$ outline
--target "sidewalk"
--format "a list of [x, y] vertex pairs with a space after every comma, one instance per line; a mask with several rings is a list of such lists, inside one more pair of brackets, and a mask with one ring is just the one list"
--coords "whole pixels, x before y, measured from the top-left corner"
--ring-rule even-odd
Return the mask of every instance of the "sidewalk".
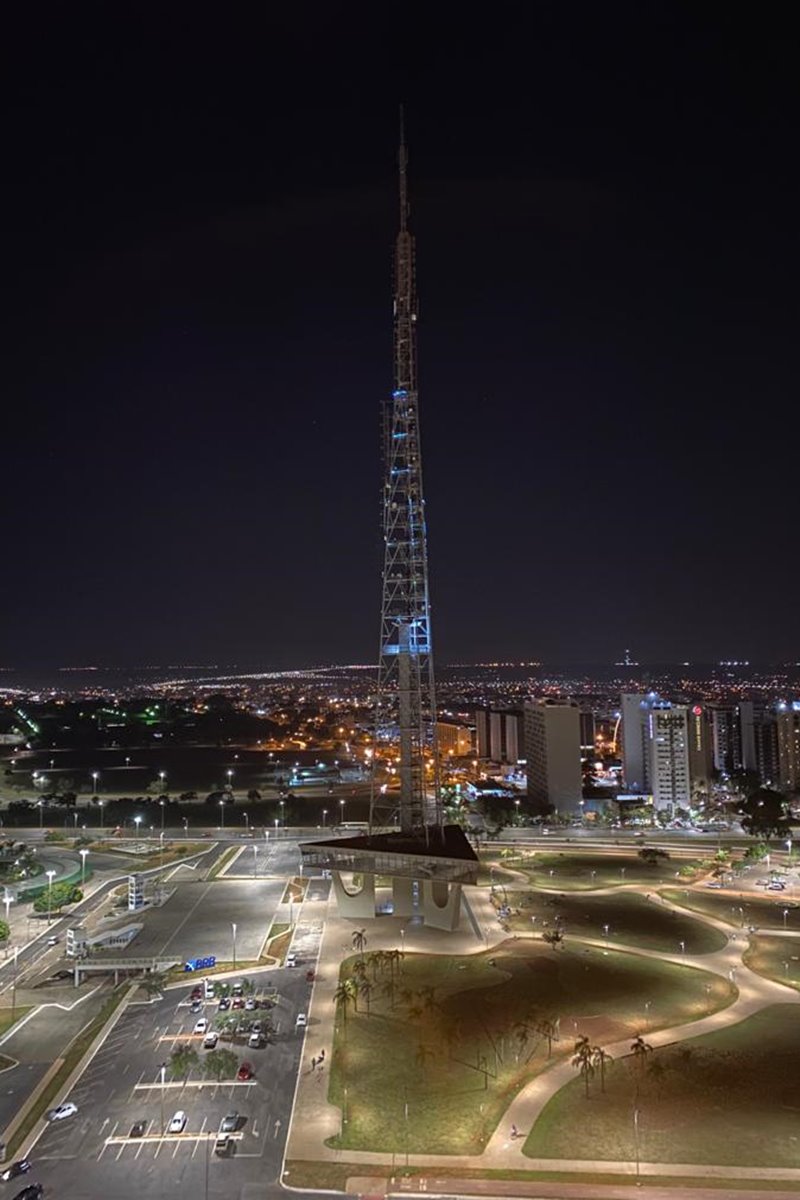
[[[408, 1162], [413, 1169], [437, 1167], [532, 1171], [594, 1171], [605, 1174], [634, 1173], [635, 1164], [530, 1158], [523, 1153], [526, 1136], [550, 1098], [576, 1075], [570, 1063], [561, 1061], [530, 1081], [515, 1097], [482, 1153], [474, 1156], [442, 1155], [409, 1155]], [[614, 950], [710, 971], [736, 983], [737, 997], [728, 1007], [692, 1022], [647, 1034], [649, 1043], [657, 1047], [709, 1033], [741, 1021], [770, 1004], [800, 1003], [800, 992], [754, 973], [741, 961], [748, 940], [732, 939], [729, 925], [662, 899], [652, 902], [672, 908], [720, 930], [730, 939], [722, 949], [702, 955], [669, 954], [618, 944]], [[384, 1165], [393, 1158], [391, 1153], [332, 1149], [324, 1141], [341, 1133], [341, 1109], [327, 1102], [327, 1072], [313, 1072], [306, 1066], [307, 1052], [300, 1073], [285, 1158], [290, 1159]], [[325, 923], [309, 1018], [312, 1052], [324, 1047], [330, 1062], [336, 1016], [335, 996], [341, 960], [353, 954], [352, 933], [364, 923], [331, 915]], [[433, 953], [442, 951], [442, 933], [388, 915], [369, 923], [369, 950], [403, 947], [410, 952]], [[471, 890], [469, 901], [485, 939], [479, 943], [463, 919], [461, 930], [447, 937], [447, 953], [460, 954], [479, 953], [510, 938], [499, 926], [488, 888]], [[694, 1164], [641, 1164], [643, 1174], [800, 1181], [800, 1169], [715, 1168]], [[630, 1038], [605, 1047], [615, 1059], [630, 1054]], [[606, 949], [605, 940], [580, 938], [581, 943]], [[520, 1130], [520, 1136], [512, 1140], [509, 1135], [513, 1124]], [[315, 902], [324, 909], [336, 902]]]

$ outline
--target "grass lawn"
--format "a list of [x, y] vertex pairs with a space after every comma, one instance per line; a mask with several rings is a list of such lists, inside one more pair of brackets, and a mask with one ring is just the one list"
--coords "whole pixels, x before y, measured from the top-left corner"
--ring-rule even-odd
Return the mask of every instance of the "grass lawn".
[[672, 858], [650, 865], [639, 859], [636, 852], [612, 854], [524, 850], [507, 857], [500, 857], [501, 851], [494, 859], [482, 852], [481, 859], [489, 867], [494, 860], [497, 868], [504, 866], [527, 875], [533, 885], [560, 890], [589, 890], [621, 885], [627, 883], [641, 883], [656, 888], [675, 881], [677, 872], [684, 878], [693, 879], [700, 870], [698, 861]]
[[17, 1005], [14, 1011], [14, 1018], [12, 1022], [12, 1010], [10, 1007], [0, 1009], [0, 1035], [6, 1033], [10, 1027], [20, 1021], [30, 1010], [30, 1006], [23, 1006]]
[[[557, 1025], [560, 1040], [553, 1040], [552, 1058], [571, 1053], [576, 1032], [586, 1033], [594, 1043], [607, 1043], [659, 1026], [683, 1023], [730, 1003], [735, 993], [727, 981], [709, 973], [622, 953], [573, 945], [556, 951], [530, 940], [511, 940], [490, 952], [462, 957], [406, 954], [402, 973], [372, 972], [368, 956], [366, 977], [372, 985], [369, 1015], [363, 993], [357, 1014], [350, 1006], [345, 1020], [341, 1007], [334, 1042], [329, 1100], [343, 1109], [343, 1133], [329, 1142], [336, 1147], [397, 1153], [479, 1154], [518, 1089], [548, 1064], [548, 1042], [539, 1025], [548, 1019]], [[353, 973], [355, 958], [342, 966], [343, 980]]]
[[754, 926], [760, 929], [784, 929], [783, 911], [788, 911], [786, 928], [800, 933], [800, 907], [796, 900], [788, 900], [783, 892], [777, 899], [774, 894], [762, 896], [757, 893], [744, 893], [730, 889], [692, 891], [687, 889], [665, 888], [660, 891], [661, 895], [681, 906], [728, 923], [735, 927]]
[[607, 924], [609, 945], [624, 944], [674, 954], [678, 953], [683, 942], [686, 954], [705, 954], [723, 948], [728, 940], [721, 932], [663, 906], [657, 898], [650, 900], [636, 893], [596, 896], [571, 893], [557, 896], [535, 891], [508, 891], [507, 895], [513, 914], [507, 923], [512, 931], [540, 932], [544, 929], [561, 929], [569, 940], [569, 934], [603, 939]]
[[526, 1142], [525, 1153], [533, 1157], [632, 1161], [635, 1156], [632, 1115], [637, 1087], [639, 1091], [639, 1150], [641, 1162], [800, 1168], [800, 1094], [797, 1083], [800, 1072], [800, 1007], [778, 1004], [726, 1029], [652, 1052], [640, 1068], [630, 1057], [606, 1067], [606, 1095], [592, 1083], [588, 1101], [580, 1079], [566, 1086], [547, 1105]]
[[751, 936], [749, 946], [742, 957], [746, 965], [759, 974], [791, 986], [800, 991], [800, 939], [762, 936]]

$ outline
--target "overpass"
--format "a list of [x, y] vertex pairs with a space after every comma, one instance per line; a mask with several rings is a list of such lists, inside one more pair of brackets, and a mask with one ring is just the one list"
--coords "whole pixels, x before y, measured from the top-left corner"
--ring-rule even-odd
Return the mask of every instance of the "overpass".
[[74, 983], [77, 988], [80, 984], [82, 975], [94, 972], [109, 973], [113, 971], [115, 985], [119, 982], [120, 972], [131, 972], [154, 973], [166, 971], [184, 962], [180, 956], [164, 957], [129, 958], [105, 957], [96, 955], [85, 959], [75, 960], [73, 968]]

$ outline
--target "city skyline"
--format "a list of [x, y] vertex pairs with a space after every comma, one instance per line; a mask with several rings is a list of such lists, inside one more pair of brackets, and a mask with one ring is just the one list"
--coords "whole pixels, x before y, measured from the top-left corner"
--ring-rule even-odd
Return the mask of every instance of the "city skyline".
[[[376, 415], [391, 386], [389, 289], [396, 103], [405, 100], [414, 156], [415, 222], [423, 265], [420, 345], [432, 558], [431, 593], [439, 662], [521, 659], [568, 663], [619, 661], [626, 645], [640, 662], [797, 661], [791, 504], [782, 498], [796, 458], [791, 290], [796, 177], [786, 151], [793, 122], [792, 47], [757, 28], [664, 10], [593, 15], [586, 5], [578, 22], [539, 11], [490, 32], [431, 24], [424, 42], [401, 46], [378, 63], [379, 28], [361, 28], [352, 42], [321, 16], [311, 32], [288, 16], [273, 31], [270, 71], [243, 38], [168, 27], [154, 46], [143, 23], [108, 57], [94, 52], [113, 31], [100, 23], [84, 46], [79, 17], [58, 35], [57, 17], [33, 69], [23, 55], [12, 117], [10, 395], [5, 472], [9, 529], [0, 664], [10, 666], [200, 661], [289, 664], [373, 659], [380, 551]], [[352, 68], [350, 86], [332, 93], [324, 66], [332, 46]]]

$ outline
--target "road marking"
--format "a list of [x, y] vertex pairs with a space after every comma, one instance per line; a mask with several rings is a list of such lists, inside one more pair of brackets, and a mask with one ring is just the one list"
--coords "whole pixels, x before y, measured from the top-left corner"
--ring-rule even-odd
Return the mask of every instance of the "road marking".
[[274, 1125], [274, 1139], [277, 1139], [281, 1126], [282, 1122], [281, 1122], [280, 1118], [276, 1118]]

